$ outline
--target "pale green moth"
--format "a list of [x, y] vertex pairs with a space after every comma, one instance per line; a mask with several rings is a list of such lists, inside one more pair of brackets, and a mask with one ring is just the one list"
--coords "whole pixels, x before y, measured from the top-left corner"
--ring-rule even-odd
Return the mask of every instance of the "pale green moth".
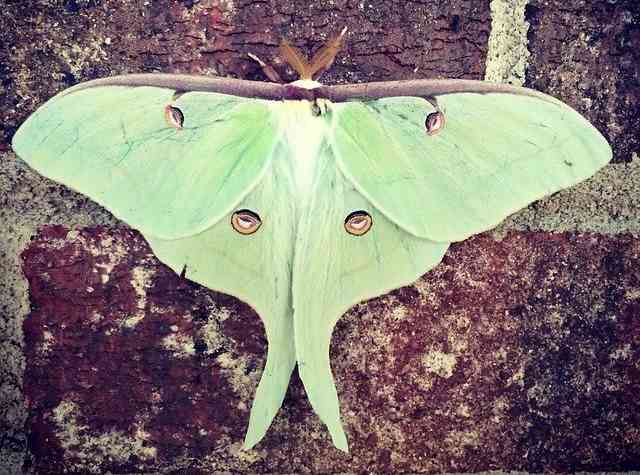
[[[604, 137], [572, 108], [549, 96], [529, 89], [469, 80], [419, 80], [332, 86], [325, 86], [311, 79], [330, 67], [345, 30], [308, 62], [297, 50], [283, 43], [282, 51], [302, 79], [289, 84], [164, 74], [129, 75], [90, 81], [61, 92], [36, 111], [18, 130], [12, 142], [15, 152], [38, 172], [89, 196], [143, 234], [160, 260], [179, 273], [207, 287], [233, 295], [253, 306], [263, 321], [268, 341], [268, 356], [251, 412], [244, 446], [251, 448], [262, 439], [281, 405], [295, 364], [314, 410], [327, 426], [336, 448], [348, 451], [328, 356], [332, 330], [338, 318], [354, 304], [411, 283], [439, 263], [450, 243], [489, 229], [528, 203], [587, 179], [610, 160], [612, 152]], [[261, 62], [268, 77], [278, 80], [276, 73]]]

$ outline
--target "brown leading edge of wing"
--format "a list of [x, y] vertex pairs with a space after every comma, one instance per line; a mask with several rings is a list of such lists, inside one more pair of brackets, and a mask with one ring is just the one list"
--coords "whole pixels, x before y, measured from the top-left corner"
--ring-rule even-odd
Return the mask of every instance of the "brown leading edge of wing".
[[271, 100], [311, 100], [322, 98], [335, 102], [372, 100], [387, 97], [411, 96], [416, 97], [435, 97], [441, 95], [457, 93], [500, 93], [521, 95], [539, 98], [550, 102], [561, 103], [557, 99], [535, 90], [522, 87], [476, 80], [448, 79], [427, 79], [392, 81], [337, 85], [324, 85], [314, 89], [306, 89], [290, 84], [286, 84], [204, 76], [156, 73], [147, 73], [115, 76], [88, 81], [65, 90], [61, 95], [67, 95], [87, 88], [107, 86], [118, 86], [139, 87], [146, 86], [161, 87], [183, 92], [197, 91], [222, 93], [241, 97], [256, 98]]
[[325, 98], [333, 102], [341, 102], [357, 100], [371, 100], [386, 97], [399, 97], [403, 96], [422, 97], [436, 97], [442, 95], [458, 93], [500, 93], [534, 97], [551, 102], [561, 104], [558, 100], [544, 93], [528, 88], [484, 81], [457, 79], [418, 79], [416, 80], [405, 80], [326, 86], [322, 86], [314, 90], [316, 98]]
[[212, 92], [250, 98], [257, 98], [275, 100], [283, 100], [287, 99], [298, 100], [304, 99], [311, 100], [315, 98], [313, 91], [286, 84], [204, 76], [157, 73], [144, 73], [140, 74], [121, 75], [92, 80], [78, 84], [62, 92], [61, 95], [71, 94], [88, 88], [110, 86], [140, 87], [147, 86], [165, 88], [181, 92]]

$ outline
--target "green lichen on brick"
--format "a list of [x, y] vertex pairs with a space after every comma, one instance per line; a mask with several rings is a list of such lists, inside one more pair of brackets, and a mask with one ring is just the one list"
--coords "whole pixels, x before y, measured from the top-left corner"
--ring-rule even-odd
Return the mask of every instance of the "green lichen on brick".
[[516, 85], [523, 85], [529, 52], [527, 48], [527, 33], [529, 25], [525, 20], [525, 7], [529, 0], [492, 0], [491, 4], [492, 20], [492, 28], [489, 40], [489, 49], [487, 54], [485, 80]]

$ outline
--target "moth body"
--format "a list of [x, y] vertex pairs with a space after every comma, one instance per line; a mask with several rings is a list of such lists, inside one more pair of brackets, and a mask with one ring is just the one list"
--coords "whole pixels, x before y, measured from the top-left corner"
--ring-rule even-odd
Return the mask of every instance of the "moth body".
[[323, 158], [319, 152], [321, 146], [326, 140], [328, 129], [328, 122], [323, 115], [314, 115], [313, 110], [314, 103], [303, 100], [301, 101], [285, 101], [281, 103], [274, 103], [273, 107], [281, 125], [289, 153], [288, 157], [274, 157], [274, 160], [289, 160], [293, 171], [295, 185], [296, 205], [302, 205], [306, 204], [318, 170], [319, 160]]

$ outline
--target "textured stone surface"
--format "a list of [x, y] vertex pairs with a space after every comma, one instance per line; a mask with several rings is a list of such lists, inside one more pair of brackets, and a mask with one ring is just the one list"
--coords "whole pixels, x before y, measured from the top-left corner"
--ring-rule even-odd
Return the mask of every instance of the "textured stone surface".
[[243, 436], [250, 401], [264, 362], [262, 356], [265, 346], [261, 323], [247, 306], [228, 297], [207, 291], [179, 277], [157, 261], [143, 239], [135, 232], [124, 229], [112, 232], [85, 228], [80, 232], [54, 226], [45, 230], [23, 255], [30, 288], [32, 311], [25, 323], [26, 358], [25, 392], [29, 413], [30, 446], [37, 460], [36, 473], [59, 473], [72, 466], [102, 474], [105, 470], [132, 470], [166, 464], [181, 456], [203, 458], [224, 448], [236, 447]]
[[0, 152], [0, 222], [2, 229], [0, 236], [0, 435], [0, 473], [18, 473], [26, 455], [26, 435], [24, 431], [24, 423], [27, 416], [22, 393], [23, 386], [22, 377], [24, 366], [22, 321], [30, 310], [28, 284], [21, 270], [19, 256], [38, 227], [48, 223], [64, 223], [68, 226], [86, 226], [90, 224], [117, 224], [116, 220], [97, 205], [62, 186], [41, 178], [8, 152]]
[[[608, 363], [596, 366], [608, 353], [596, 326], [579, 334], [585, 354], [556, 357], [557, 348], [574, 348], [571, 338], [577, 329], [550, 320], [535, 349], [536, 359], [550, 361], [546, 373], [530, 369], [532, 399], [543, 401], [544, 410], [522, 443], [532, 449], [527, 461], [513, 458], [523, 453], [513, 439], [526, 426], [519, 411], [534, 406], [529, 400], [497, 417], [490, 406], [493, 394], [471, 391], [455, 369], [465, 367], [457, 355], [447, 392], [433, 386], [435, 375], [448, 375], [454, 359], [440, 342], [422, 359], [422, 375], [406, 370], [418, 356], [406, 357], [397, 369], [418, 387], [442, 404], [441, 394], [487, 407], [459, 410], [487, 423], [457, 427], [460, 432], [443, 435], [453, 405], [441, 410], [432, 402], [427, 413], [409, 412], [417, 403], [399, 390], [392, 391], [383, 376], [373, 375], [384, 383], [368, 402], [350, 388], [367, 395], [367, 371], [387, 371], [388, 362], [364, 350], [374, 343], [381, 353], [401, 351], [380, 343], [405, 344], [376, 329], [378, 313], [389, 321], [423, 312], [430, 323], [438, 308], [409, 307], [429, 297], [412, 298], [425, 291], [407, 289], [355, 308], [337, 327], [332, 360], [345, 359], [338, 376], [348, 433], [354, 440], [352, 458], [345, 459], [326, 443], [326, 432], [312, 414], [299, 382], [291, 386], [285, 406], [264, 444], [250, 452], [238, 451], [241, 433], [263, 355], [262, 340], [254, 321], [250, 348], [241, 347], [242, 328], [210, 329], [210, 334], [220, 335], [229, 358], [205, 351], [197, 336], [203, 334], [204, 320], [251, 322], [247, 308], [227, 297], [191, 287], [168, 275], [149, 255], [137, 235], [119, 229], [83, 231], [82, 227], [100, 224], [114, 226], [118, 222], [98, 206], [71, 191], [31, 172], [9, 151], [9, 139], [22, 120], [53, 94], [79, 81], [120, 73], [149, 71], [211, 73], [264, 80], [259, 68], [245, 54], [252, 51], [284, 70], [276, 55], [277, 41], [284, 35], [309, 53], [345, 23], [351, 29], [349, 40], [325, 82], [423, 77], [483, 77], [489, 27], [489, 0], [440, 2], [430, 0], [403, 2], [343, 0], [334, 2], [197, 0], [108, 0], [4, 0], [0, 10], [0, 308], [0, 473], [20, 473], [22, 465], [48, 470], [47, 462], [85, 467], [145, 467], [165, 472], [191, 466], [191, 473], [215, 470], [296, 471], [308, 465], [316, 470], [351, 469], [419, 467], [423, 470], [464, 470], [464, 455], [478, 463], [465, 469], [520, 467], [524, 470], [541, 470], [555, 463], [559, 470], [632, 468], [637, 460], [638, 420], [623, 420], [625, 392], [617, 392], [608, 378], [609, 394], [590, 401], [588, 387], [575, 385], [590, 375], [605, 376], [638, 370], [623, 347], [615, 369]], [[31, 252], [53, 253], [45, 239], [78, 247], [99, 235], [114, 239], [153, 270], [154, 276], [141, 275], [142, 290], [165, 286], [178, 301], [163, 300], [173, 318], [191, 315], [192, 323], [177, 328], [180, 335], [192, 333], [195, 356], [187, 339], [143, 319], [139, 332], [120, 342], [129, 348], [144, 348], [143, 336], [158, 353], [151, 381], [155, 385], [181, 349], [188, 348], [187, 360], [176, 364], [175, 378], [210, 381], [216, 370], [234, 380], [224, 402], [229, 414], [226, 434], [214, 432], [217, 439], [236, 443], [215, 445], [183, 427], [175, 433], [187, 451], [203, 457], [172, 456], [182, 445], [171, 440], [175, 419], [151, 433], [139, 415], [149, 410], [147, 389], [138, 387], [121, 418], [117, 410], [124, 399], [90, 374], [80, 375], [82, 394], [72, 392], [74, 382], [60, 377], [47, 397], [33, 383], [30, 371], [48, 363], [63, 367], [81, 359], [70, 346], [97, 359], [91, 342], [122, 363], [123, 376], [132, 380], [149, 370], [139, 362], [127, 361], [108, 345], [110, 335], [95, 333], [91, 322], [81, 327], [86, 335], [56, 332], [66, 338], [56, 343], [65, 356], [52, 363], [24, 345], [22, 327], [25, 318], [28, 339], [46, 331], [29, 322], [29, 287], [20, 267], [20, 254], [40, 226], [53, 223], [82, 230], [72, 239], [40, 233]], [[495, 235], [503, 237], [509, 229], [594, 230], [609, 234], [640, 230], [638, 160], [626, 164], [637, 146], [638, 26], [637, 1], [533, 1], [527, 11], [531, 55], [527, 84], [553, 94], [577, 107], [614, 141], [617, 162], [581, 186], [538, 203], [507, 222]], [[519, 18], [508, 19], [509, 6], [520, 8], [520, 0], [491, 1], [503, 4], [502, 32], [494, 32], [507, 64], [497, 77], [520, 78], [518, 37], [526, 27]], [[113, 304], [118, 310], [106, 326], [113, 325], [141, 301], [127, 280], [136, 265], [124, 256], [89, 247], [77, 250], [107, 262], [129, 262], [132, 268], [118, 268], [125, 281], [115, 287], [127, 300], [115, 303], [103, 295], [98, 313], [110, 315]], [[167, 388], [180, 408], [197, 406], [199, 410], [185, 416], [191, 425], [219, 426], [206, 399], [180, 399], [175, 389]], [[634, 298], [621, 277], [618, 286], [608, 279], [609, 306], [623, 306]], [[414, 446], [406, 414], [418, 421], [423, 441], [433, 440], [427, 449]], [[28, 417], [28, 427], [57, 432], [54, 439], [32, 437], [29, 450], [24, 424]], [[513, 278], [503, 285], [526, 310], [530, 304]], [[501, 418], [506, 436], [494, 447], [481, 444], [498, 433], [494, 418]], [[590, 236], [610, 253], [622, 246], [619, 239]], [[470, 340], [473, 351], [464, 364], [484, 368], [487, 363]], [[613, 407], [610, 427], [592, 414]], [[116, 381], [115, 368], [101, 362], [102, 377]], [[421, 332], [405, 337], [406, 347], [426, 341]], [[501, 335], [510, 344], [519, 330], [504, 326]], [[576, 276], [600, 258], [586, 254]], [[39, 394], [25, 405], [23, 387]], [[104, 402], [113, 414], [90, 413]], [[90, 266], [74, 268], [68, 284]], [[63, 299], [52, 307], [69, 309], [68, 294]], [[565, 381], [568, 390], [563, 394], [551, 384]], [[59, 254], [51, 259], [60, 263], [69, 255]], [[501, 245], [487, 239], [479, 247]], [[571, 406], [572, 394], [585, 396]], [[606, 440], [593, 434], [596, 429], [609, 436]], [[38, 412], [48, 404], [55, 412]], [[511, 362], [499, 367], [511, 371]], [[441, 423], [430, 426], [432, 416]], [[28, 382], [21, 377], [26, 366]]]
[[529, 25], [525, 20], [525, 10], [528, 0], [492, 0], [491, 4], [492, 20], [492, 27], [488, 45], [488, 52], [486, 64], [485, 80], [523, 86], [525, 79], [525, 73], [529, 55], [527, 40], [527, 34]]
[[25, 392], [30, 416], [27, 425], [37, 473], [59, 473], [64, 469], [128, 472], [171, 466], [203, 470], [243, 470], [263, 472], [408, 471], [470, 472], [493, 469], [534, 471], [621, 470], [640, 469], [640, 308], [640, 240], [623, 236], [608, 238], [587, 234], [512, 233], [500, 242], [482, 235], [453, 246], [441, 264], [414, 285], [355, 307], [338, 325], [334, 336], [331, 355], [351, 450], [348, 456], [337, 451], [307, 403], [302, 386], [296, 377], [273, 427], [255, 450], [240, 451], [252, 395], [261, 371], [266, 343], [257, 316], [246, 305], [183, 280], [157, 261], [140, 235], [122, 228], [85, 228], [78, 232], [52, 226], [43, 230], [22, 256], [31, 291], [32, 311], [25, 323]]
[[3, 379], [0, 388], [0, 468], [17, 474], [24, 460], [31, 464], [23, 426], [27, 416], [22, 397], [22, 374], [24, 369], [22, 323], [29, 310], [28, 289], [17, 258], [39, 226], [48, 223], [63, 223], [69, 226], [117, 223], [115, 219], [90, 201], [29, 171], [10, 151], [10, 139], [20, 123], [49, 97], [78, 82], [108, 75], [154, 71], [225, 75], [253, 79], [264, 79], [258, 66], [245, 55], [251, 51], [274, 63], [287, 79], [294, 78], [277, 57], [277, 44], [284, 35], [309, 54], [321, 45], [326, 38], [346, 24], [351, 31], [347, 45], [331, 71], [325, 77], [326, 82], [421, 77], [454, 77], [481, 78], [484, 72], [484, 59], [490, 27], [489, 0], [440, 2], [341, 1], [327, 4], [301, 1], [279, 2], [212, 0], [190, 1], [78, 0], [10, 0], [3, 3], [0, 12], [0, 221], [4, 226], [0, 240], [0, 345], [0, 373]]

